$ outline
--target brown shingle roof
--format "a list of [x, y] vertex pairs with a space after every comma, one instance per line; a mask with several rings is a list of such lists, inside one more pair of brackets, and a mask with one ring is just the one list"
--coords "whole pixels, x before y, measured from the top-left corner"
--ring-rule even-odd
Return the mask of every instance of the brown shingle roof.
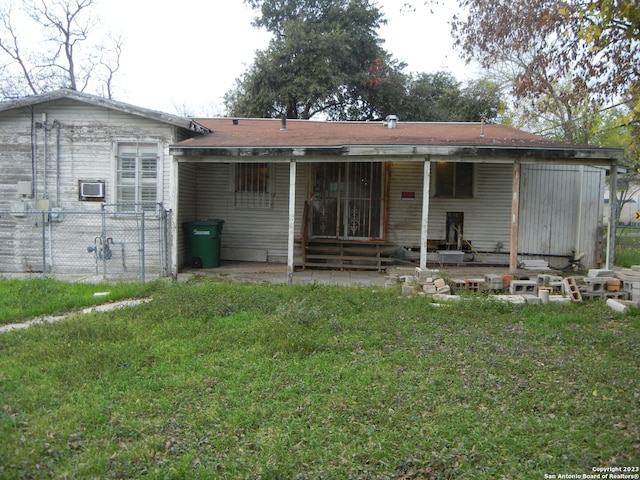
[[536, 147], [554, 148], [571, 147], [570, 144], [555, 141], [510, 127], [501, 125], [474, 123], [453, 123], [399, 122], [396, 128], [390, 129], [381, 122], [347, 122], [296, 120], [286, 120], [286, 130], [281, 130], [282, 122], [278, 119], [236, 119], [237, 124], [230, 118], [210, 118], [208, 119], [193, 119], [198, 123], [212, 130], [211, 134], [193, 138], [181, 142], [178, 147], [283, 147], [302, 146], [325, 147], [365, 145], [422, 145], [467, 146]]

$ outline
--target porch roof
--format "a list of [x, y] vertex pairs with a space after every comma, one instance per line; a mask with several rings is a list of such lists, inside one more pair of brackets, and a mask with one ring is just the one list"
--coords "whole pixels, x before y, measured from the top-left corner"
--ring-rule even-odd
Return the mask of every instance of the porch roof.
[[609, 165], [613, 162], [622, 159], [622, 149], [599, 148], [556, 141], [504, 125], [469, 123], [398, 122], [396, 128], [389, 128], [382, 122], [344, 122], [300, 120], [261, 119], [199, 118], [193, 120], [208, 129], [212, 133], [188, 139], [170, 147], [171, 154], [178, 156], [213, 157], [246, 157], [265, 156], [286, 158], [291, 157], [363, 156], [424, 157], [429, 155], [469, 157], [516, 158], [530, 161], [549, 160]]

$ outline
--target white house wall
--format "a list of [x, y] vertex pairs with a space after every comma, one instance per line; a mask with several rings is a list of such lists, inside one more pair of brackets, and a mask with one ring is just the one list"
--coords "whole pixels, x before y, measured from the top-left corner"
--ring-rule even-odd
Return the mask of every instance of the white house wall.
[[[270, 208], [246, 207], [234, 206], [233, 179], [233, 165], [225, 163], [202, 163], [196, 165], [196, 208], [188, 208], [181, 204], [179, 210], [182, 221], [209, 219], [219, 219], [224, 221], [221, 237], [221, 250], [220, 255], [222, 260], [237, 260], [285, 263], [287, 256], [288, 209], [289, 193], [289, 163], [272, 164], [272, 173], [273, 177], [272, 204]], [[296, 185], [296, 238], [300, 235], [300, 228], [307, 191], [306, 182], [306, 165], [298, 165]], [[186, 251], [182, 250], [180, 257], [182, 266], [186, 261]], [[181, 177], [184, 168], [182, 163], [180, 167]]]
[[[447, 198], [431, 196], [428, 221], [428, 240], [444, 240], [446, 236], [446, 212], [464, 212], [464, 226], [463, 237], [471, 243], [479, 251], [508, 251], [510, 232], [511, 182], [512, 166], [507, 164], [476, 164], [474, 168], [475, 184], [473, 198]], [[423, 164], [414, 162], [392, 163], [390, 185], [388, 240], [401, 247], [412, 247], [420, 245], [420, 238], [422, 199]], [[415, 192], [415, 200], [402, 200], [402, 192]], [[435, 166], [432, 164], [432, 196], [435, 191]]]
[[[33, 211], [38, 210], [37, 201], [46, 198], [50, 207], [58, 207], [67, 212], [100, 212], [101, 202], [80, 201], [78, 197], [78, 180], [105, 181], [105, 203], [115, 202], [115, 147], [118, 142], [159, 143], [159, 170], [158, 201], [170, 206], [171, 164], [168, 154], [168, 146], [179, 140], [174, 126], [138, 116], [73, 100], [61, 99], [26, 107], [0, 112], [0, 166], [4, 174], [0, 177], [0, 211], [13, 211], [23, 208]], [[41, 270], [42, 240], [34, 225], [18, 222], [13, 229], [2, 228], [2, 244], [9, 247], [0, 249], [0, 272], [23, 272], [26, 265], [33, 265], [34, 270]], [[88, 232], [80, 225], [73, 226], [64, 220], [46, 227], [55, 231], [56, 237], [67, 246], [76, 243], [86, 252], [88, 237], [91, 243], [96, 232]], [[38, 127], [33, 130], [37, 154], [36, 166], [37, 174], [33, 177], [32, 152], [32, 120], [41, 123], [46, 119], [47, 131], [47, 161], [45, 166], [44, 130]], [[36, 190], [31, 198], [18, 196], [18, 181], [31, 181]], [[60, 136], [60, 156], [57, 164], [57, 139], [58, 123]], [[70, 273], [55, 270], [55, 265], [47, 265], [52, 273]], [[77, 273], [77, 267], [73, 267], [71, 273]]]

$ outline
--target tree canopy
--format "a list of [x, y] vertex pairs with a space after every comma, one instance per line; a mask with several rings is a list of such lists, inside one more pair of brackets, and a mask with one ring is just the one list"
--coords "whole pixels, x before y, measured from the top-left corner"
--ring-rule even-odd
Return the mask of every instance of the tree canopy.
[[375, 33], [384, 20], [379, 9], [366, 0], [247, 0], [260, 14], [253, 23], [273, 33], [274, 37], [267, 49], [256, 53], [255, 61], [237, 82], [236, 88], [226, 94], [225, 103], [229, 115], [249, 117], [285, 117], [307, 119], [318, 113], [332, 120], [378, 120], [392, 114], [409, 121], [490, 121], [496, 118], [501, 105], [498, 88], [488, 81], [477, 81], [464, 88], [450, 74], [443, 72], [413, 75], [403, 72], [407, 65], [396, 60], [382, 48], [383, 41]]
[[327, 116], [338, 116], [357, 98], [363, 98], [369, 72], [380, 59], [387, 57], [376, 31], [384, 20], [379, 9], [366, 0], [249, 0], [250, 5], [261, 12], [254, 23], [275, 35], [265, 51], [258, 52], [254, 63], [238, 82], [236, 90], [227, 94], [226, 103], [232, 114], [246, 116], [278, 116], [285, 115], [289, 118], [308, 118], [323, 111]]
[[410, 76], [406, 84], [406, 90], [402, 99], [402, 104], [397, 110], [398, 115], [404, 120], [413, 121], [495, 121], [502, 109], [503, 104], [501, 100], [499, 90], [496, 84], [484, 79], [473, 81], [464, 87], [450, 74], [446, 72], [422, 73]]
[[452, 31], [457, 44], [469, 60], [476, 60], [489, 69], [499, 63], [508, 63], [513, 70], [513, 93], [519, 99], [534, 103], [540, 99], [560, 105], [570, 105], [587, 98], [598, 104], [610, 104], [622, 97], [628, 104], [630, 113], [627, 121], [640, 121], [640, 11], [636, 0], [457, 0], [466, 15], [453, 17]]

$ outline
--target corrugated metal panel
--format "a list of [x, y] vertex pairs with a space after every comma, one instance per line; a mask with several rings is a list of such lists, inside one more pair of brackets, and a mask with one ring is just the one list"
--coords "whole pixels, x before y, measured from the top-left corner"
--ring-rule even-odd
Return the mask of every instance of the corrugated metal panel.
[[[448, 198], [432, 197], [430, 201], [428, 231], [428, 239], [441, 240], [446, 239], [446, 212], [460, 212], [464, 213], [463, 237], [468, 240], [480, 251], [496, 251], [500, 242], [504, 249], [508, 249], [510, 233], [511, 191], [511, 179], [512, 169], [511, 165], [493, 164], [476, 164], [474, 172], [475, 182], [473, 198]], [[408, 247], [420, 245], [420, 228], [422, 205], [422, 191], [423, 165], [418, 163], [394, 163], [392, 167], [389, 206], [390, 217], [389, 226], [389, 241], [401, 246]], [[402, 200], [402, 192], [415, 192], [415, 201]], [[432, 182], [431, 191], [433, 195], [434, 169], [432, 165]]]
[[565, 259], [558, 257], [571, 255], [572, 250], [576, 248], [586, 254], [582, 264], [593, 266], [599, 261], [599, 248], [603, 201], [604, 170], [599, 168], [557, 165], [522, 165], [519, 222], [519, 253], [531, 256], [545, 258], [553, 265], [560, 266], [567, 263]]

